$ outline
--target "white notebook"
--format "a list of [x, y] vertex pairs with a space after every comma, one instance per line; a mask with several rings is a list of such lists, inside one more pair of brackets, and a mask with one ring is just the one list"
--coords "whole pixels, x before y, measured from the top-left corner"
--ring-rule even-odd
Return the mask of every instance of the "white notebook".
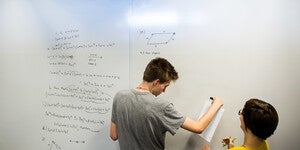
[[[208, 126], [201, 134], [198, 135], [200, 136], [207, 141], [210, 142], [219, 123], [225, 110], [221, 107]], [[199, 118], [204, 115], [204, 114], [209, 108], [211, 104], [211, 102], [212, 101], [208, 100], [206, 101], [205, 102], [204, 107], [203, 107]]]

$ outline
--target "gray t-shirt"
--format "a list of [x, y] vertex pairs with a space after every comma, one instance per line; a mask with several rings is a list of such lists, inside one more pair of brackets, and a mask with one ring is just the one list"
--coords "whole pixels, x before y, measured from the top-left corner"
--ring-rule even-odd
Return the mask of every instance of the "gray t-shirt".
[[157, 97], [150, 93], [146, 92], [139, 92], [132, 89], [118, 92], [114, 98], [112, 112], [112, 117], [111, 121], [115, 123], [117, 130], [119, 143], [121, 150], [163, 150], [165, 145], [165, 135], [168, 130], [173, 136], [183, 123], [186, 117], [184, 116], [174, 109], [173, 104], [166, 101]]

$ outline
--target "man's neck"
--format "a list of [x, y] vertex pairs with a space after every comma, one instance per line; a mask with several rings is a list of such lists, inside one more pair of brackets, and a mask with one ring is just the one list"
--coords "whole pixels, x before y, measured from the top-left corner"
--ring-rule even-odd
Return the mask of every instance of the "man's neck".
[[145, 81], [143, 81], [140, 85], [135, 88], [137, 91], [144, 92], [150, 92], [151, 83], [149, 83]]

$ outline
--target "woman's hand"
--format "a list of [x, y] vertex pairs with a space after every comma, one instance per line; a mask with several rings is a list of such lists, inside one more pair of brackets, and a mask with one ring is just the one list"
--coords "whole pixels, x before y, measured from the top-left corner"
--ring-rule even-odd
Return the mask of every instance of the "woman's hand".
[[229, 149], [234, 147], [234, 142], [236, 139], [237, 138], [225, 137], [225, 139], [224, 137], [222, 141], [223, 147], [226, 146], [227, 146], [228, 150]]

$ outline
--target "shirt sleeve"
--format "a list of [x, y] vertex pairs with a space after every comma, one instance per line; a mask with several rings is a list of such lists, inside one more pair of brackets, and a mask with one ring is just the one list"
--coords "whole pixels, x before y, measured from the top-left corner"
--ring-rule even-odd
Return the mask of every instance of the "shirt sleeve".
[[170, 103], [164, 107], [163, 123], [166, 130], [170, 132], [173, 136], [176, 132], [181, 126], [184, 122], [186, 118], [185, 116], [184, 116], [176, 110], [175, 111], [174, 107], [172, 103]]

